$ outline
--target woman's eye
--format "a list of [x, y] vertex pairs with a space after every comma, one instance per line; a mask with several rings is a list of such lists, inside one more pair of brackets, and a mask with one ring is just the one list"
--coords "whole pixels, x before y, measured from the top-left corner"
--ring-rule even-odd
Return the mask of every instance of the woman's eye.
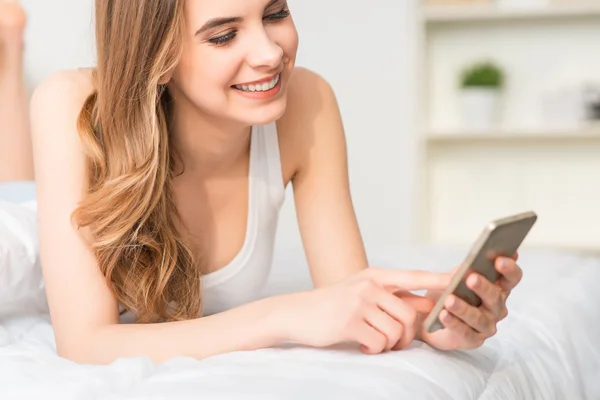
[[237, 34], [235, 30], [224, 35], [209, 39], [208, 41], [213, 44], [220, 45], [226, 44], [235, 38]]
[[272, 14], [266, 16], [265, 19], [271, 21], [276, 21], [281, 20], [287, 18], [290, 14], [289, 8], [288, 10], [286, 5], [286, 7], [280, 11], [276, 13]]
[[[232, 31], [228, 33], [214, 38], [208, 39], [208, 42], [215, 45], [224, 45], [232, 41], [237, 35], [237, 31]], [[276, 13], [265, 16], [264, 19], [270, 22], [274, 22], [282, 20], [290, 16], [290, 12], [286, 5], [282, 10]]]

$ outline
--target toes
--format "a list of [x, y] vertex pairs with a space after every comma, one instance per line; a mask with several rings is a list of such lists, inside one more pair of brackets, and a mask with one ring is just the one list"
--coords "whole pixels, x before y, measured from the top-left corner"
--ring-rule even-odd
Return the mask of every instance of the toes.
[[2, 31], [17, 32], [17, 33], [22, 32], [25, 27], [26, 23], [27, 17], [25, 12], [18, 2], [14, 1], [4, 1], [0, 0], [0, 28]]

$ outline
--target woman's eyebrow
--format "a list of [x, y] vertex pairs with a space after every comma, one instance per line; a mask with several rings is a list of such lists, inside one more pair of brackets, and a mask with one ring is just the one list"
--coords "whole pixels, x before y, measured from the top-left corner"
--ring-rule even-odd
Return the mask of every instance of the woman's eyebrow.
[[[238, 23], [243, 21], [243, 17], [226, 17], [222, 18], [216, 18], [212, 19], [207, 22], [197, 31], [195, 35], [198, 35], [208, 30], [219, 26], [228, 24], [233, 23]], [[264, 8], [266, 10], [280, 1], [281, 0], [270, 0]]]
[[205, 23], [196, 33], [196, 35], [198, 35], [208, 30], [219, 26], [237, 22], [238, 23], [243, 21], [243, 18], [239, 17], [228, 17], [224, 18], [218, 18], [212, 19]]

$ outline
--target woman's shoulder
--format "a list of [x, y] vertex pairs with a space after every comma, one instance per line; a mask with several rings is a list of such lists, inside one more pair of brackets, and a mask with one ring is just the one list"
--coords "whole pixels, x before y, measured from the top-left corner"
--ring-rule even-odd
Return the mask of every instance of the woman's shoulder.
[[338, 108], [336, 97], [333, 89], [329, 82], [321, 75], [316, 72], [306, 68], [300, 67], [296, 67], [291, 75], [288, 86], [287, 103], [286, 110], [279, 122], [285, 132], [291, 132], [296, 133], [297, 129], [306, 125], [307, 120], [312, 120], [323, 114], [337, 114]]
[[293, 72], [290, 78], [288, 92], [288, 103], [290, 107], [287, 107], [284, 117], [292, 117], [302, 115], [309, 111], [319, 109], [315, 105], [322, 104], [322, 101], [328, 101], [335, 97], [332, 87], [326, 79], [317, 72], [304, 67], [296, 67]]
[[42, 97], [44, 98], [59, 95], [62, 97], [66, 96], [65, 100], [71, 100], [77, 98], [86, 98], [94, 91], [93, 76], [93, 69], [89, 68], [79, 68], [81, 69], [59, 70], [49, 75], [34, 89], [34, 97]]
[[287, 101], [286, 111], [279, 120], [278, 124], [280, 131], [280, 136], [293, 136], [302, 135], [303, 127], [308, 126], [307, 122], [316, 119], [319, 115], [335, 113], [338, 113], [337, 103], [333, 89], [329, 83], [325, 78], [314, 71], [301, 67], [296, 67], [291, 75], [288, 86]]
[[31, 101], [31, 107], [42, 107], [46, 108], [53, 105], [57, 108], [64, 110], [68, 110], [74, 107], [81, 107], [86, 99], [94, 92], [93, 75], [93, 69], [81, 68], [82, 69], [62, 70], [53, 73], [48, 76], [34, 89]]
[[324, 135], [337, 135], [338, 129], [331, 129], [332, 125], [338, 127], [341, 119], [337, 100], [333, 88], [325, 78], [316, 72], [306, 68], [296, 67], [289, 81], [286, 111], [277, 123], [282, 151], [282, 156], [288, 165], [288, 175], [293, 175], [302, 165], [305, 155], [303, 149], [309, 152], [311, 147], [316, 143], [315, 136]]
[[[59, 135], [66, 135], [74, 130], [62, 128], [75, 126], [87, 98], [94, 92], [93, 73], [91, 69], [77, 69], [73, 70], [63, 70], [55, 72], [48, 76], [35, 87], [30, 102], [30, 118], [34, 139], [38, 132], [51, 132], [54, 139]], [[41, 126], [44, 129], [36, 129]]]

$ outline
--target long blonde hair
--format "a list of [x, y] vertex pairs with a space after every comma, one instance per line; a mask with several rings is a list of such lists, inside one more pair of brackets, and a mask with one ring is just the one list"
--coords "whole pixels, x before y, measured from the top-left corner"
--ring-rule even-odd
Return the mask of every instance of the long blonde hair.
[[93, 237], [92, 247], [101, 269], [121, 305], [137, 314], [138, 322], [151, 322], [189, 319], [199, 316], [201, 304], [200, 282], [201, 270], [191, 251], [187, 248], [177, 227], [178, 217], [171, 184], [175, 173], [174, 151], [170, 142], [170, 96], [160, 80], [178, 63], [181, 50], [184, 25], [182, 0], [95, 0], [97, 67], [94, 74], [95, 91], [87, 100], [80, 114], [78, 125], [89, 168], [89, 181], [87, 194], [73, 216], [79, 227], [88, 227]]

